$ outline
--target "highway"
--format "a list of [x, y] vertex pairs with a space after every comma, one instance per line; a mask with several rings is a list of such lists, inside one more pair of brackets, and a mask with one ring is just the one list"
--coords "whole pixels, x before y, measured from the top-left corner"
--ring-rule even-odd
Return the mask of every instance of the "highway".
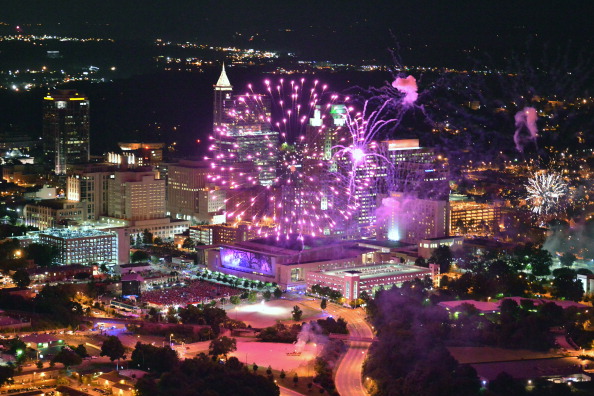
[[[362, 369], [363, 363], [367, 355], [370, 343], [366, 342], [347, 342], [348, 349], [339, 366], [336, 372], [335, 381], [337, 390], [341, 396], [363, 396], [367, 395], [362, 383]], [[371, 328], [365, 320], [365, 315], [362, 309], [354, 309], [342, 308], [339, 313], [348, 323], [349, 334], [356, 337], [373, 338], [373, 333]]]
[[[335, 380], [336, 388], [341, 396], [367, 396], [362, 383], [362, 369], [363, 363], [367, 355], [370, 344], [369, 342], [350, 342], [346, 341], [348, 349], [340, 363], [336, 373]], [[352, 309], [332, 304], [328, 304], [327, 312], [336, 318], [342, 317], [348, 322], [349, 335], [368, 339], [374, 337], [371, 327], [365, 320], [365, 313], [362, 308]], [[305, 304], [314, 307], [319, 307], [319, 299]]]

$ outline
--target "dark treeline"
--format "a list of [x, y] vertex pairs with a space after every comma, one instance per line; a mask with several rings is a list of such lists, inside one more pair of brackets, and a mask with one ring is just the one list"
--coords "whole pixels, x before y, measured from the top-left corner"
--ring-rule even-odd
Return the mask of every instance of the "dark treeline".
[[363, 375], [369, 378], [365, 385], [376, 395], [402, 396], [477, 395], [537, 395], [562, 394], [570, 387], [544, 381], [528, 390], [524, 383], [504, 373], [483, 387], [474, 368], [469, 365], [459, 364], [452, 356], [446, 347], [450, 345], [491, 345], [514, 348], [547, 349], [554, 343], [548, 329], [554, 326], [571, 325], [584, 344], [591, 341], [592, 332], [585, 331], [584, 327], [589, 321], [589, 314], [570, 309], [564, 311], [553, 304], [545, 304], [538, 307], [527, 301], [520, 305], [510, 300], [503, 302], [500, 314], [482, 315], [471, 306], [463, 306], [459, 312], [450, 312], [434, 304], [440, 300], [439, 292], [430, 289], [430, 283], [418, 281], [404, 283], [403, 287], [379, 291], [375, 299], [370, 301], [368, 312], [377, 331], [378, 342], [372, 345], [369, 357], [364, 366]]

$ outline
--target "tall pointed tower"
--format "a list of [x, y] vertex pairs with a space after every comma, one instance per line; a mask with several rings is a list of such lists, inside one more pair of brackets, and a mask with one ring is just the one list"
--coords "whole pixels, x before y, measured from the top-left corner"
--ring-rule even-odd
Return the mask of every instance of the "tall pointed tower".
[[227, 76], [224, 63], [223, 62], [221, 74], [217, 82], [214, 86], [214, 95], [213, 118], [213, 129], [216, 133], [217, 128], [221, 127], [223, 123], [224, 110], [224, 106], [225, 100], [231, 99], [232, 93], [233, 88]]

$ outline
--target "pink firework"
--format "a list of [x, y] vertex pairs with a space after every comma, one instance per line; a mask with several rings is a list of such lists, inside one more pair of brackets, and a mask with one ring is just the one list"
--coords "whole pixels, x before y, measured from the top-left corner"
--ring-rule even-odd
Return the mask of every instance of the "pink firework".
[[[348, 109], [343, 103], [349, 100], [327, 92], [327, 86], [304, 78], [296, 80], [282, 78], [275, 82], [264, 80], [262, 95], [250, 85], [246, 93], [236, 99], [239, 104], [250, 104], [240, 111], [229, 113], [233, 118], [241, 120], [245, 117], [264, 121], [269, 129], [267, 149], [252, 153], [241, 153], [241, 146], [235, 150], [239, 155], [255, 164], [257, 172], [273, 175], [268, 181], [245, 174], [234, 181], [224, 175], [224, 165], [217, 165], [221, 171], [215, 178], [227, 183], [227, 221], [233, 223], [247, 222], [262, 235], [274, 234], [278, 237], [291, 234], [328, 235], [345, 232], [345, 228], [355, 209], [351, 199], [349, 186], [344, 184], [344, 178], [337, 176], [333, 170], [333, 146], [339, 136], [345, 133]], [[276, 143], [271, 138], [275, 134], [279, 137]]]

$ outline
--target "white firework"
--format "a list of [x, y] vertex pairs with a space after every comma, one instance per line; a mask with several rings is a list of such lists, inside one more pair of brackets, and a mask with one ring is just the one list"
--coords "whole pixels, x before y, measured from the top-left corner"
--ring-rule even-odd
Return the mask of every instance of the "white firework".
[[550, 172], [543, 172], [537, 174], [528, 180], [528, 184], [526, 184], [526, 188], [528, 195], [528, 199], [532, 204], [532, 211], [537, 214], [546, 214], [554, 210], [558, 203], [560, 198], [566, 195], [567, 191], [567, 185], [559, 174]]

